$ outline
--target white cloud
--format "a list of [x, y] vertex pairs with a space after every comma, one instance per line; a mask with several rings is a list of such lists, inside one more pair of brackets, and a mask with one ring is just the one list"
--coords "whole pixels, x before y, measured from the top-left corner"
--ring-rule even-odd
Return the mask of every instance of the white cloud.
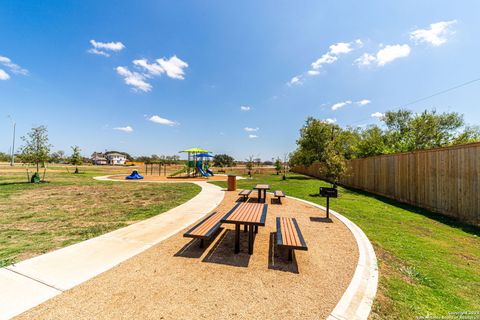
[[363, 99], [361, 100], [356, 102], [358, 105], [363, 106], [367, 105], [371, 103], [371, 101], [367, 99]]
[[308, 75], [313, 76], [320, 74], [320, 71], [316, 70], [310, 70], [306, 73], [308, 73]]
[[447, 42], [447, 36], [453, 33], [450, 29], [452, 25], [456, 24], [457, 20], [453, 20], [449, 21], [443, 21], [435, 23], [430, 24], [430, 29], [418, 29], [410, 33], [410, 39], [414, 40], [417, 43], [428, 43], [434, 46], [439, 46]]
[[341, 108], [352, 103], [352, 101], [350, 100], [346, 100], [348, 101], [339, 102], [332, 105], [331, 108], [332, 110], [336, 110]]
[[103, 51], [93, 48], [92, 48], [87, 51], [87, 52], [92, 54], [101, 55], [106, 57], [110, 57], [110, 54], [107, 53]]
[[132, 86], [137, 90], [141, 90], [145, 92], [151, 91], [152, 85], [145, 80], [165, 73], [168, 77], [183, 80], [184, 78], [184, 69], [188, 67], [187, 63], [178, 58], [174, 55], [168, 59], [164, 58], [158, 59], [153, 63], [149, 63], [147, 59], [137, 59], [132, 61], [133, 65], [138, 68], [140, 72], [131, 71], [126, 67], [117, 67], [117, 73], [123, 76], [127, 84]]
[[249, 127], [245, 127], [244, 130], [247, 132], [255, 132], [259, 130], [259, 129], [258, 127], [254, 128]]
[[142, 70], [146, 72], [145, 76], [157, 76], [166, 73], [167, 76], [171, 78], [183, 80], [184, 78], [184, 69], [188, 67], [188, 64], [180, 59], [174, 55], [168, 59], [164, 58], [158, 59], [153, 63], [149, 63], [147, 59], [138, 59], [133, 61], [134, 65], [141, 68]]
[[146, 79], [145, 75], [135, 72], [130, 71], [127, 67], [124, 67], [120, 66], [116, 68], [116, 70], [119, 75], [123, 77], [126, 84], [132, 86], [135, 91], [140, 90], [146, 92], [147, 92], [151, 91], [152, 87], [149, 83], [145, 81]]
[[384, 115], [383, 113], [379, 112], [374, 112], [376, 113], [372, 113], [371, 116], [372, 117], [379, 119], [383, 117]]
[[410, 46], [406, 44], [402, 45], [388, 45], [383, 48], [377, 52], [376, 58], [378, 66], [384, 66], [384, 65], [393, 61], [399, 58], [403, 58], [409, 56], [411, 50]]
[[10, 77], [4, 70], [0, 69], [0, 80], [6, 80], [10, 79]]
[[250, 111], [251, 109], [251, 107], [249, 106], [242, 106], [244, 105], [240, 106], [241, 111]]
[[92, 48], [88, 50], [89, 53], [106, 56], [107, 58], [111, 55], [107, 52], [109, 51], [118, 52], [124, 49], [125, 47], [124, 43], [118, 42], [98, 42], [94, 40], [90, 40], [90, 44], [92, 45]]
[[365, 53], [354, 61], [358, 66], [367, 66], [375, 62], [378, 66], [383, 66], [397, 59], [407, 57], [410, 55], [411, 49], [409, 45], [405, 44], [401, 45], [397, 44], [395, 45], [388, 45], [384, 47], [377, 52], [375, 56], [371, 54]]
[[338, 60], [338, 58], [329, 52], [329, 53], [324, 54], [314, 62], [311, 65], [314, 70], [318, 70], [319, 69], [325, 64], [331, 64]]
[[375, 56], [372, 55], [367, 53], [364, 53], [362, 56], [354, 60], [354, 63], [358, 65], [359, 66], [367, 66], [374, 62], [376, 60]]
[[167, 119], [161, 117], [157, 115], [154, 115], [149, 118], [148, 119], [148, 120], [157, 124], [163, 125], [172, 126], [178, 125], [178, 123], [174, 121]]
[[132, 127], [131, 126], [128, 126], [124, 127], [118, 127], [112, 128], [115, 130], [122, 131], [128, 133], [130, 133], [134, 131]]
[[323, 121], [329, 124], [333, 124], [337, 122], [336, 118], [328, 118]]
[[353, 50], [351, 46], [353, 44], [351, 43], [339, 42], [339, 43], [331, 45], [329, 48], [330, 48], [330, 53], [335, 55], [344, 54], [351, 52]]
[[258, 137], [258, 136], [254, 134], [251, 134], [247, 136], [251, 139], [259, 138]]
[[349, 53], [355, 49], [355, 47], [363, 47], [363, 42], [359, 39], [352, 42], [340, 42], [329, 46], [330, 50], [315, 61], [311, 64], [312, 70], [309, 70], [308, 73], [310, 75], [318, 75], [318, 71], [322, 66], [327, 64], [331, 64], [337, 61], [339, 55], [345, 54]]
[[159, 65], [157, 63], [149, 64], [147, 60], [145, 59], [139, 59], [133, 61], [133, 64], [142, 68], [150, 74], [153, 75], [159, 75], [165, 72], [165, 70]]
[[12, 62], [13, 61], [9, 58], [4, 56], [0, 56], [0, 63], [9, 69], [9, 71], [15, 74], [27, 75], [28, 74], [28, 70], [27, 70]]
[[175, 55], [166, 60], [166, 58], [156, 59], [157, 62], [170, 78], [178, 79], [183, 80], [184, 78], [184, 69], [188, 67], [188, 64], [180, 59]]
[[296, 75], [298, 76], [294, 76], [288, 83], [289, 86], [295, 85], [299, 85], [303, 84], [302, 77], [301, 75]]

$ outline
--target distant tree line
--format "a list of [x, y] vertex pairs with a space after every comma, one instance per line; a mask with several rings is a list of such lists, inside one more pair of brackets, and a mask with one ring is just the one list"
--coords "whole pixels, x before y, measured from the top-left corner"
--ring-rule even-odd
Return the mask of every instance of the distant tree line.
[[168, 165], [181, 163], [180, 162], [180, 156], [176, 155], [169, 156], [165, 155], [154, 155], [156, 154], [149, 156], [140, 156], [131, 158], [131, 161], [143, 162], [147, 164], [164, 164]]
[[297, 142], [297, 149], [291, 154], [290, 165], [308, 165], [318, 162], [322, 164], [323, 175], [334, 183], [338, 181], [339, 177], [346, 171], [345, 160], [387, 154], [435, 148], [480, 141], [480, 128], [466, 125], [463, 116], [455, 112], [438, 113], [434, 110], [430, 111], [426, 110], [421, 113], [417, 113], [404, 109], [386, 112], [381, 119], [383, 126], [372, 125], [365, 128], [355, 128], [349, 127], [343, 128], [336, 124], [328, 123], [322, 120], [309, 117], [304, 125], [300, 130], [300, 136]]

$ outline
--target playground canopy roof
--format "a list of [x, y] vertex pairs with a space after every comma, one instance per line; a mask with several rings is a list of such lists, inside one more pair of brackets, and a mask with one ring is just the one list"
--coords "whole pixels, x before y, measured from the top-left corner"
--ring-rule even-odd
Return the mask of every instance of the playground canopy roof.
[[180, 152], [197, 153], [208, 153], [209, 151], [204, 149], [198, 148], [191, 148], [189, 149], [188, 149], [180, 151]]
[[214, 156], [207, 153], [199, 153], [201, 154], [196, 154], [197, 157], [212, 157]]

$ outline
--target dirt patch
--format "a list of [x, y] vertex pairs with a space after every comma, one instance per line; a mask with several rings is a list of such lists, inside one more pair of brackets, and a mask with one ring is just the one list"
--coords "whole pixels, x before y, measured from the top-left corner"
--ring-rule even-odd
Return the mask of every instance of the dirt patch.
[[[194, 318], [207, 319], [323, 319], [332, 311], [350, 282], [354, 272], [358, 258], [356, 241], [348, 229], [333, 216], [331, 220], [317, 219], [325, 215], [319, 209], [291, 199], [286, 199], [283, 205], [273, 204], [268, 196], [269, 209], [265, 227], [260, 227], [255, 239], [253, 256], [247, 253], [247, 233], [241, 232], [241, 252], [234, 255], [234, 231], [229, 225], [225, 226], [212, 243], [207, 243], [204, 249], [199, 248], [198, 241], [183, 237], [181, 232], [99, 276], [58, 296], [20, 316], [19, 319], [92, 319], [190, 319]], [[275, 220], [277, 216], [296, 217], [310, 250], [295, 252], [293, 262], [288, 262], [286, 251], [278, 250], [274, 244]], [[227, 212], [237, 201], [236, 192], [226, 192], [226, 197], [216, 210]]]

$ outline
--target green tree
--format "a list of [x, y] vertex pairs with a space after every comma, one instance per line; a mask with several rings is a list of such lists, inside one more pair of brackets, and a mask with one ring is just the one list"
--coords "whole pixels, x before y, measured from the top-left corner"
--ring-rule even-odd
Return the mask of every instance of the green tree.
[[23, 162], [35, 164], [37, 175], [38, 173], [40, 164], [44, 164], [49, 159], [49, 155], [51, 146], [49, 143], [48, 135], [48, 131], [45, 126], [33, 127], [30, 132], [25, 136], [21, 138], [24, 142], [24, 146], [21, 147], [21, 158]]
[[77, 146], [73, 146], [71, 147], [72, 151], [72, 154], [69, 160], [72, 165], [75, 165], [75, 173], [77, 174], [79, 173], [78, 166], [79, 164], [80, 166], [83, 162], [83, 159], [81, 155], [81, 149]]
[[282, 170], [282, 163], [280, 158], [278, 158], [275, 160], [274, 167], [275, 165], [276, 174], [279, 175], [279, 174]]
[[360, 132], [360, 138], [357, 145], [356, 157], [366, 157], [378, 155], [386, 153], [387, 149], [384, 132], [377, 126], [371, 126]]
[[[414, 151], [415, 150], [436, 148], [451, 145], [472, 138], [478, 137], [478, 130], [476, 134], [474, 130], [466, 132], [461, 130], [465, 125], [463, 116], [455, 112], [445, 113], [438, 113], [434, 110], [430, 111], [426, 110], [419, 114], [416, 114], [409, 110], [401, 109], [400, 110], [386, 112], [383, 119], [387, 128], [385, 133], [388, 147], [387, 153]], [[462, 135], [463, 139], [458, 140]]]
[[254, 163], [254, 159], [252, 155], [251, 155], [245, 160], [246, 162], [246, 167], [250, 176], [251, 176], [251, 170], [253, 169]]
[[292, 154], [290, 163], [294, 165], [300, 164], [303, 165], [309, 165], [315, 162], [325, 162], [325, 151], [327, 146], [336, 132], [340, 131], [342, 129], [337, 125], [328, 123], [324, 121], [309, 117], [304, 125], [300, 130], [300, 136], [297, 142], [298, 149]]
[[327, 147], [325, 151], [325, 160], [320, 168], [323, 177], [328, 181], [332, 183], [335, 188], [341, 178], [345, 173], [347, 169], [346, 164], [345, 158], [340, 151], [335, 148], [334, 143], [330, 143]]
[[218, 154], [214, 156], [213, 159], [214, 166], [219, 167], [229, 167], [233, 166], [234, 162], [234, 158], [226, 154]]
[[59, 151], [54, 152], [50, 154], [49, 159], [50, 157], [49, 161], [54, 163], [58, 163], [62, 162], [65, 158], [65, 152], [63, 150], [59, 150]]

